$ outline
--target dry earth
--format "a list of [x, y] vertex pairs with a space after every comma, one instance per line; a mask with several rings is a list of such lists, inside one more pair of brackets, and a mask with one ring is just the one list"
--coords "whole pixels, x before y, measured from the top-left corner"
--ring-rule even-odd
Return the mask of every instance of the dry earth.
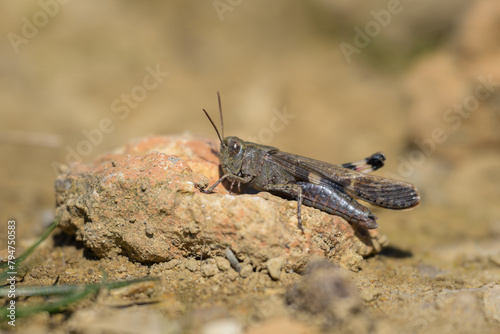
[[[375, 20], [373, 13], [388, 9], [389, 1], [233, 1], [221, 17], [211, 2], [71, 1], [51, 8], [52, 15], [15, 48], [8, 34], [23, 35], [23, 26], [55, 1], [2, 2], [0, 6], [0, 104], [2, 109], [0, 131], [0, 249], [6, 254], [7, 219], [16, 218], [17, 251], [28, 247], [58, 213], [64, 217], [61, 227], [29, 260], [28, 271], [19, 276], [17, 286], [98, 283], [106, 272], [110, 280], [155, 276], [161, 280], [112, 291], [104, 291], [55, 315], [44, 313], [18, 321], [15, 329], [3, 323], [0, 330], [21, 333], [320, 333], [500, 333], [500, 135], [500, 48], [499, 41], [500, 3], [490, 0], [401, 1], [402, 10], [348, 60], [338, 45], [355, 42], [356, 27], [364, 29]], [[376, 173], [417, 184], [423, 204], [410, 212], [395, 212], [374, 208], [380, 226], [375, 234], [357, 233], [341, 219], [308, 208], [304, 210], [305, 235], [296, 231], [296, 203], [261, 193], [230, 194], [222, 187], [213, 195], [201, 194], [195, 186], [214, 182], [218, 176], [215, 141], [188, 135], [174, 135], [184, 131], [216, 138], [200, 108], [216, 113], [215, 91], [222, 92], [226, 134], [271, 145], [287, 151], [334, 163], [352, 161], [382, 150], [388, 156], [386, 167]], [[18, 306], [46, 301], [40, 297], [18, 298]], [[226, 255], [228, 248], [235, 257], [232, 267]], [[144, 81], [151, 90], [141, 97]], [[135, 105], [122, 99], [135, 95]], [[147, 76], [158, 69], [155, 82]]]

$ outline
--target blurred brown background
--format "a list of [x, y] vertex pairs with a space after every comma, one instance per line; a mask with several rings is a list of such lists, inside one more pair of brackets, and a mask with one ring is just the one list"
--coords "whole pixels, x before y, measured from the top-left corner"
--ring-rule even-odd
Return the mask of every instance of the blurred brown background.
[[53, 217], [55, 166], [76, 158], [89, 160], [132, 139], [154, 134], [174, 134], [186, 132], [211, 137], [216, 135], [200, 109], [206, 108], [218, 123], [216, 92], [220, 90], [225, 114], [225, 134], [249, 139], [336, 164], [356, 160], [380, 150], [388, 156], [387, 166], [379, 174], [414, 182], [421, 191], [423, 204], [408, 214], [376, 210], [381, 226], [396, 246], [413, 249], [462, 240], [476, 240], [500, 236], [500, 158], [499, 154], [500, 134], [500, 3], [491, 0], [399, 1], [258, 1], [41, 1], [3, 2], [0, 6], [0, 121], [0, 233], [3, 246], [8, 218], [17, 219], [19, 238], [36, 236]]

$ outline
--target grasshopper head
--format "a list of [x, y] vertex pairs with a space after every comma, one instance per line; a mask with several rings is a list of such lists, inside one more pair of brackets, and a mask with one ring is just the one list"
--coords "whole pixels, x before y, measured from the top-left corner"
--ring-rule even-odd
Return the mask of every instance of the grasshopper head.
[[205, 114], [213, 126], [216, 132], [221, 143], [220, 150], [220, 161], [224, 174], [236, 175], [237, 176], [242, 176], [241, 173], [242, 166], [244, 153], [246, 149], [246, 143], [242, 140], [237, 137], [232, 136], [230, 137], [224, 137], [224, 128], [223, 121], [222, 108], [221, 101], [219, 93], [217, 93], [218, 98], [219, 108], [221, 122], [222, 138], [215, 124], [212, 120], [204, 108], [203, 110]]
[[225, 174], [229, 174], [236, 175], [240, 176], [243, 161], [244, 153], [246, 149], [246, 143], [241, 139], [237, 137], [232, 136], [224, 138], [221, 142], [220, 155], [220, 162], [223, 170]]

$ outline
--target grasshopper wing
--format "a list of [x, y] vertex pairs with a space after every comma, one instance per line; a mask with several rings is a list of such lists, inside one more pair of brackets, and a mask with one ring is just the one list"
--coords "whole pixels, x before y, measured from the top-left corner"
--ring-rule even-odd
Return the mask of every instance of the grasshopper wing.
[[390, 209], [405, 209], [413, 207], [420, 203], [420, 197], [415, 187], [410, 183], [390, 179], [359, 172], [340, 166], [292, 154], [279, 151], [269, 152], [269, 159], [280, 165], [300, 180], [316, 184], [322, 184], [332, 186], [344, 192], [353, 197], [358, 198], [375, 205]]

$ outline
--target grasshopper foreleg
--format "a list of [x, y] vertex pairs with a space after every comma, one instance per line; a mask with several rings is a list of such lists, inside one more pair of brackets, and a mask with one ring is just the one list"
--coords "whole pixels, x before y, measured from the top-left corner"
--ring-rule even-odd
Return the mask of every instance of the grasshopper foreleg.
[[202, 192], [208, 193], [212, 193], [216, 186], [220, 183], [225, 179], [228, 178], [232, 181], [231, 190], [232, 190], [233, 185], [235, 182], [242, 183], [246, 183], [250, 182], [253, 178], [253, 176], [240, 177], [235, 175], [229, 174], [225, 174], [217, 181], [210, 187], [206, 190], [202, 190]]
[[214, 188], [221, 182], [230, 175], [228, 174], [226, 174], [224, 175], [210, 187], [206, 190], [205, 189], [201, 189], [202, 192], [207, 193], [212, 193]]

